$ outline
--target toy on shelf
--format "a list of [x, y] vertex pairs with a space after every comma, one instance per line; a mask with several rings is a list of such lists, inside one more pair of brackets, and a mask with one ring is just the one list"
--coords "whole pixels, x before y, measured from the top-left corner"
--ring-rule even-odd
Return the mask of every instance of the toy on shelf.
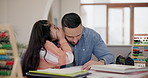
[[131, 58], [133, 59], [136, 66], [145, 67], [146, 61], [145, 63], [145, 59], [148, 57], [148, 34], [136, 34], [135, 33], [132, 47], [132, 51]]
[[15, 38], [12, 30], [10, 25], [0, 25], [0, 78], [23, 78], [22, 73], [20, 62], [20, 59], [18, 54], [18, 50], [16, 44]]

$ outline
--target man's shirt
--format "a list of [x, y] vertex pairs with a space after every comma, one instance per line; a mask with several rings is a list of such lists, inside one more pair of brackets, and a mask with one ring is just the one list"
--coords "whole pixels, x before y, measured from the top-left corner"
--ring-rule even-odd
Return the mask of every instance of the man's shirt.
[[83, 65], [89, 61], [91, 60], [92, 54], [97, 57], [98, 60], [104, 60], [105, 62], [105, 64], [111, 64], [115, 62], [115, 58], [112, 53], [108, 50], [105, 44], [100, 35], [100, 34], [93, 30], [89, 28], [83, 27], [82, 33], [82, 37], [81, 38], [75, 46], [71, 46], [72, 48], [72, 50], [74, 54], [74, 61], [71, 65], [71, 66], [75, 65], [76, 66]]

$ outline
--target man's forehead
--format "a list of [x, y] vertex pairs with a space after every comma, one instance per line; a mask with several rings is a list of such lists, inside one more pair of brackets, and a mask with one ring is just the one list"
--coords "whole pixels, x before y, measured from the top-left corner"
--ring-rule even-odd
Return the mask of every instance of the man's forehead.
[[82, 32], [82, 26], [78, 26], [77, 28], [69, 28], [65, 27], [64, 30], [66, 36], [76, 36], [81, 34]]

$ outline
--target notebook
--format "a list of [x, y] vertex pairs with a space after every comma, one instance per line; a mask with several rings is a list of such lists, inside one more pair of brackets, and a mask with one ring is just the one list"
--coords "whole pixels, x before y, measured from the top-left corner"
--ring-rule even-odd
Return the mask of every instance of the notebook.
[[34, 71], [30, 71], [25, 74], [28, 76], [41, 77], [45, 77], [48, 78], [46, 77], [59, 78], [79, 78], [77, 77], [81, 78], [79, 77], [83, 78], [87, 77], [86, 76], [90, 74], [87, 70], [81, 70], [79, 66], [75, 66], [77, 67], [73, 67], [61, 69], [50, 69], [40, 70]]
[[141, 67], [135, 66], [123, 65], [113, 64], [109, 64], [107, 65], [91, 65], [91, 69], [94, 70], [103, 71], [110, 72], [123, 73], [128, 73], [135, 72], [144, 71], [148, 71], [148, 68], [146, 67]]

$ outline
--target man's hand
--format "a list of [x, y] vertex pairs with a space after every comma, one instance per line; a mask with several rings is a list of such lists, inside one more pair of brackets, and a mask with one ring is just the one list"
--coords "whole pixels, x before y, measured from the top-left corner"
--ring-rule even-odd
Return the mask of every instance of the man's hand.
[[84, 70], [90, 70], [91, 66], [90, 68], [90, 65], [104, 65], [105, 64], [104, 61], [100, 60], [101, 61], [95, 61], [91, 60], [89, 61], [83, 65], [81, 69]]

